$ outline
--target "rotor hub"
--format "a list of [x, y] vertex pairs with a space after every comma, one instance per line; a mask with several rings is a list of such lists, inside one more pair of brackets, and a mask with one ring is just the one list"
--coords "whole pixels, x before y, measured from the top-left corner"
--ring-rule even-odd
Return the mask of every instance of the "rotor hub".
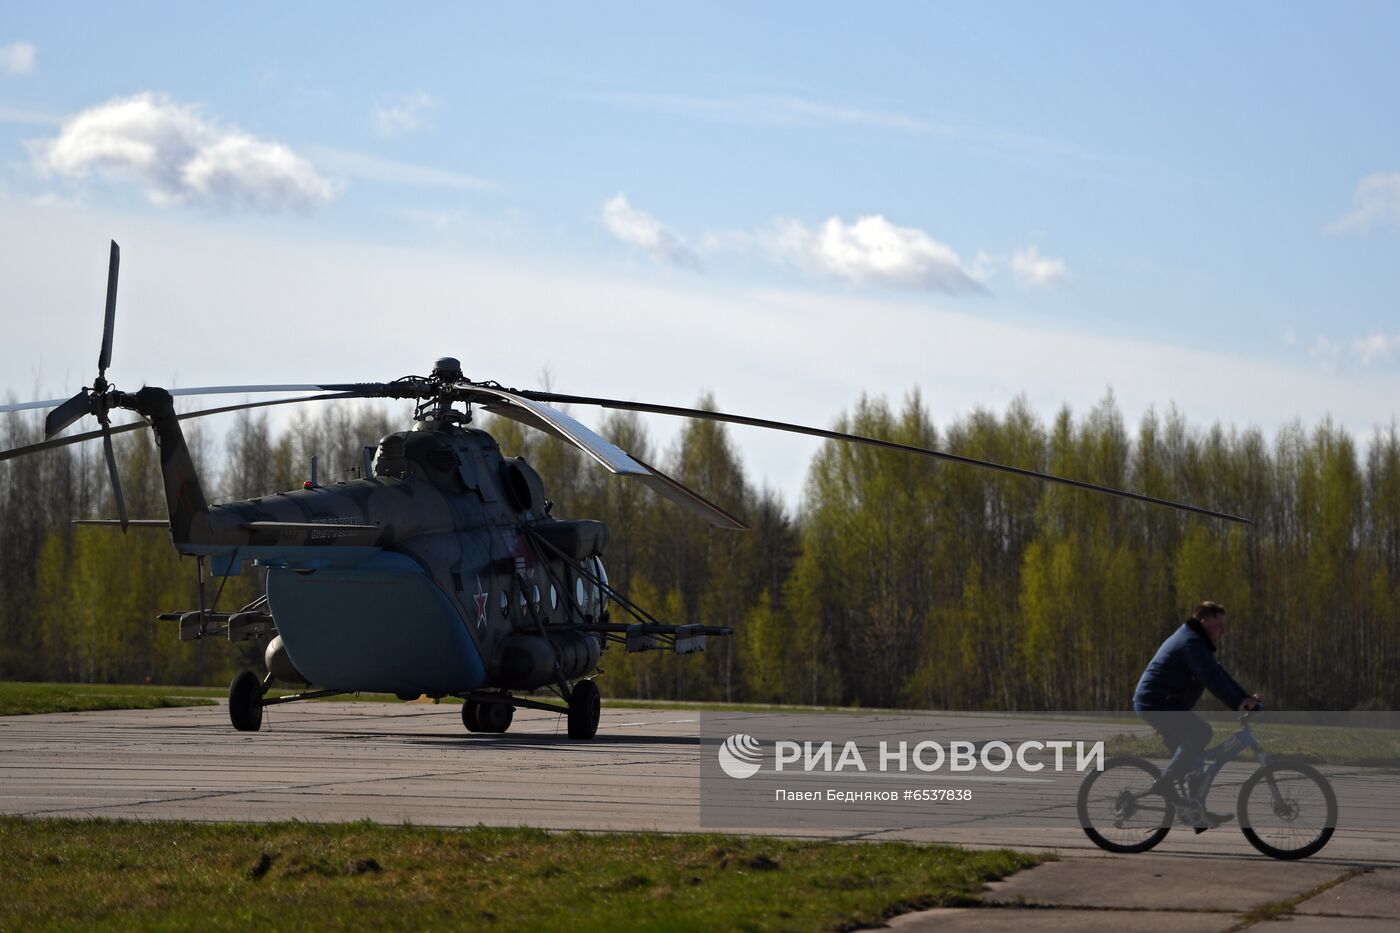
[[462, 380], [463, 376], [460, 361], [452, 357], [442, 357], [435, 361], [431, 374], [432, 378], [442, 384], [451, 384]]
[[450, 423], [468, 423], [472, 420], [469, 403], [464, 413], [453, 409], [452, 388], [465, 381], [459, 359], [451, 357], [442, 357], [435, 361], [429, 378], [435, 389], [434, 393], [418, 405], [414, 417], [417, 421], [434, 421]]

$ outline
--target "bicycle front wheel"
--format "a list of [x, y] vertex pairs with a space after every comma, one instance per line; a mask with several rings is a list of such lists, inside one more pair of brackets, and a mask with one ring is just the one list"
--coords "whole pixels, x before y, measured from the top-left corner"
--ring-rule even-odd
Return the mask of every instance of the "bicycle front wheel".
[[1082, 828], [1093, 843], [1106, 850], [1119, 853], [1145, 852], [1160, 843], [1168, 833], [1174, 817], [1174, 806], [1159, 794], [1152, 794], [1149, 790], [1161, 775], [1156, 766], [1142, 758], [1123, 756], [1106, 759], [1103, 770], [1089, 773], [1081, 785], [1078, 796], [1078, 811]]
[[1338, 809], [1335, 793], [1326, 778], [1313, 767], [1302, 763], [1275, 763], [1256, 771], [1242, 785], [1238, 800], [1238, 813], [1243, 834], [1258, 851], [1278, 859], [1301, 859], [1316, 853], [1330, 840], [1336, 826]]

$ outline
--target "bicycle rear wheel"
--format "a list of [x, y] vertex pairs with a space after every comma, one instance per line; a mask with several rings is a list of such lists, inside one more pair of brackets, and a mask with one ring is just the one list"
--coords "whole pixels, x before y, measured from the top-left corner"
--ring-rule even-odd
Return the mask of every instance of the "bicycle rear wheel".
[[1175, 815], [1172, 803], [1159, 794], [1150, 794], [1150, 789], [1160, 776], [1158, 768], [1146, 759], [1122, 756], [1106, 759], [1103, 770], [1091, 772], [1082, 783], [1078, 795], [1078, 809], [1081, 825], [1089, 839], [1101, 848], [1116, 853], [1145, 852], [1160, 843], [1167, 835]]
[[1301, 859], [1316, 853], [1330, 840], [1336, 825], [1338, 808], [1335, 793], [1326, 778], [1313, 767], [1302, 763], [1275, 763], [1256, 771], [1242, 785], [1238, 800], [1238, 811], [1241, 829], [1247, 839], [1258, 851], [1278, 859]]

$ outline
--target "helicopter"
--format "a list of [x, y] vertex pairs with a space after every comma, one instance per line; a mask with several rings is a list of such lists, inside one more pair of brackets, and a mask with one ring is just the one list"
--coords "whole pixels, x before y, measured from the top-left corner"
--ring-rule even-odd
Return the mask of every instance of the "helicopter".
[[[694, 490], [608, 441], [554, 405], [577, 405], [711, 420], [879, 447], [1247, 524], [1242, 516], [1046, 473], [850, 433], [711, 410], [506, 387], [465, 378], [458, 358], [441, 356], [426, 376], [407, 375], [387, 382], [311, 383], [120, 390], [109, 382], [121, 249], [111, 242], [104, 323], [95, 380], [70, 398], [0, 405], [0, 413], [47, 408], [43, 441], [0, 452], [1, 461], [100, 438], [118, 518], [78, 520], [87, 525], [167, 529], [176, 552], [195, 558], [200, 607], [158, 616], [177, 623], [182, 641], [221, 636], [235, 642], [266, 639], [263, 675], [244, 669], [229, 684], [228, 713], [234, 730], [259, 731], [267, 706], [354, 692], [389, 693], [403, 699], [456, 697], [463, 700], [462, 723], [472, 733], [505, 733], [519, 707], [565, 715], [570, 739], [593, 739], [600, 721], [601, 695], [596, 680], [604, 650], [703, 652], [708, 638], [732, 635], [734, 627], [664, 623], [609, 584], [604, 559], [612, 530], [602, 521], [556, 517], [540, 476], [524, 458], [506, 456], [492, 434], [473, 426], [474, 408], [520, 423], [570, 444], [608, 472], [639, 483], [720, 529], [745, 530], [743, 522]], [[362, 478], [321, 486], [315, 474], [298, 489], [231, 502], [208, 503], [180, 426], [184, 420], [261, 407], [317, 401], [378, 398], [414, 401], [413, 424], [365, 448]], [[148, 427], [154, 432], [167, 507], [166, 519], [129, 519], [113, 452], [112, 435]], [[240, 574], [247, 563], [266, 570], [265, 594], [233, 611], [218, 610], [221, 584], [210, 601], [207, 585]], [[290, 392], [303, 394], [177, 413], [175, 397]], [[87, 415], [99, 422], [97, 431], [59, 436]], [[110, 416], [119, 409], [135, 412], [140, 420], [114, 426]], [[271, 696], [277, 681], [296, 692]]]

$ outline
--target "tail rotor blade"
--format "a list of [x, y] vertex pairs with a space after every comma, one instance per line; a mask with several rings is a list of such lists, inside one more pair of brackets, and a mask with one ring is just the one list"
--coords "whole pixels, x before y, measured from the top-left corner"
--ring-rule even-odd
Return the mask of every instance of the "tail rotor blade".
[[80, 392], [51, 411], [45, 419], [45, 438], [52, 438], [92, 410], [91, 402], [86, 390]]
[[115, 503], [121, 528], [125, 534], [129, 523], [128, 515], [120, 482], [109, 426], [104, 421], [103, 430], [104, 454], [109, 471]]
[[104, 375], [111, 361], [118, 277], [120, 254], [118, 244], [113, 240], [111, 244], [103, 338], [98, 363], [99, 375]]

